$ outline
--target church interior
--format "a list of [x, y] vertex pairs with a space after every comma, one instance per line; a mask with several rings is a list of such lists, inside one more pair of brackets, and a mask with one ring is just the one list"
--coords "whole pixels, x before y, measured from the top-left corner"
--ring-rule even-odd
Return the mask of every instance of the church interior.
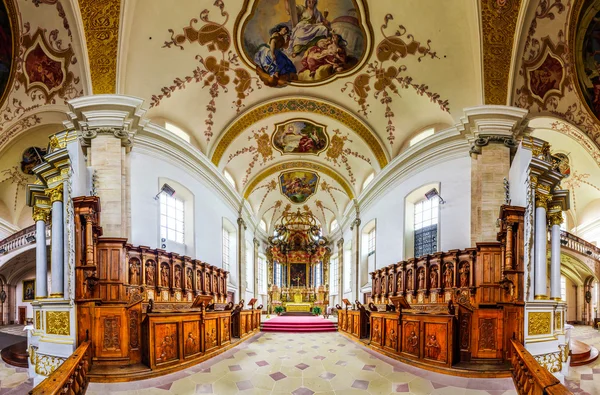
[[0, 394], [267, 394], [564, 395], [600, 394], [600, 0], [0, 0]]

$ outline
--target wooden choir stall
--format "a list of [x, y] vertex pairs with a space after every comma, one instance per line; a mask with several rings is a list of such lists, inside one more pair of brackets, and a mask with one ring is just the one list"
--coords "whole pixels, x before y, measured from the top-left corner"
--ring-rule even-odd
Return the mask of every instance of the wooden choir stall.
[[523, 222], [524, 208], [503, 205], [500, 211], [501, 227], [497, 242], [480, 243], [474, 248], [437, 253], [397, 263], [371, 273], [372, 281], [372, 301], [367, 308], [356, 301], [357, 309], [349, 310], [350, 301], [345, 300], [345, 309], [338, 305], [338, 327], [341, 332], [385, 354], [420, 367], [456, 375], [478, 374], [480, 378], [510, 376], [511, 338], [523, 343], [523, 317], [524, 313], [523, 282], [523, 258], [524, 252]]
[[159, 249], [130, 245], [125, 238], [102, 237], [102, 229], [99, 225], [100, 203], [98, 197], [78, 197], [73, 199], [75, 214], [75, 231], [77, 334], [78, 345], [89, 339], [92, 365], [89, 375], [92, 381], [125, 381], [150, 377], [185, 368], [224, 351], [237, 341], [248, 338], [259, 330], [261, 305], [256, 311], [252, 300], [250, 310], [245, 310], [243, 300], [235, 306], [232, 302], [226, 304], [228, 272], [204, 262]]

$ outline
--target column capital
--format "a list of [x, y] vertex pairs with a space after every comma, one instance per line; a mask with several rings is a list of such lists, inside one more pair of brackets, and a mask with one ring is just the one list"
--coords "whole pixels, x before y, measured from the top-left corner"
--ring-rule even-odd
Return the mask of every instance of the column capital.
[[50, 188], [45, 190], [45, 194], [49, 197], [51, 203], [58, 201], [62, 202], [63, 200], [63, 184], [61, 183], [54, 187], [55, 188]]
[[64, 122], [65, 127], [70, 130], [76, 130], [82, 146], [87, 149], [91, 144], [91, 140], [102, 134], [111, 135], [121, 140], [122, 146], [130, 148], [134, 137], [138, 130], [144, 127], [148, 121], [144, 118], [147, 110], [142, 109], [143, 100], [136, 97], [112, 94], [85, 96], [68, 101], [70, 111], [67, 113], [69, 120]]
[[560, 226], [563, 222], [562, 211], [558, 211], [557, 213], [556, 211], [549, 214], [548, 213], [548, 218], [549, 226], [553, 226], [556, 225]]
[[540, 207], [543, 208], [547, 210], [548, 208], [548, 203], [552, 198], [552, 196], [536, 191], [535, 195], [536, 199], [535, 204], [536, 208]]
[[528, 122], [526, 118], [528, 111], [516, 107], [496, 105], [483, 105], [481, 106], [466, 108], [460, 124], [457, 125], [458, 130], [465, 136], [471, 145], [471, 149], [470, 153], [476, 155], [481, 154], [481, 147], [488, 145], [490, 143], [501, 143], [512, 149], [517, 147], [517, 138], [527, 132], [527, 124]]
[[32, 217], [34, 221], [35, 222], [39, 221], [48, 222], [48, 220], [50, 213], [50, 208], [46, 207], [34, 207]]

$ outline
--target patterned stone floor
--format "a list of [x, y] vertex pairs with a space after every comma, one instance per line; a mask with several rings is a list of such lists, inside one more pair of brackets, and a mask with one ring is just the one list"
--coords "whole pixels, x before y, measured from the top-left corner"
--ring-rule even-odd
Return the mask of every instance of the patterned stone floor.
[[201, 394], [270, 394], [317, 395], [388, 394], [399, 393], [421, 395], [433, 394], [438, 395], [516, 395], [512, 379], [470, 379], [438, 374], [413, 367], [378, 354], [347, 339], [338, 333], [289, 334], [285, 333], [260, 333], [253, 338], [210, 360], [185, 370], [158, 378], [127, 383], [104, 384], [92, 383], [88, 389], [88, 395], [124, 394], [132, 395]]
[[5, 363], [0, 358], [0, 395], [20, 395], [27, 394], [33, 387], [33, 379], [29, 379], [28, 376], [27, 369], [23, 368], [14, 367]]
[[[590, 364], [577, 367], [571, 367], [568, 374], [565, 378], [565, 384], [569, 390], [578, 395], [584, 395], [588, 394], [595, 395], [600, 395], [600, 358]], [[590, 326], [585, 326], [579, 325], [574, 327], [572, 334], [572, 338], [583, 342], [593, 346], [600, 350], [600, 332], [594, 329]]]
[[27, 332], [23, 330], [24, 326], [25, 325], [9, 325], [5, 326], [0, 326], [0, 332], [19, 336], [26, 337], [27, 337]]

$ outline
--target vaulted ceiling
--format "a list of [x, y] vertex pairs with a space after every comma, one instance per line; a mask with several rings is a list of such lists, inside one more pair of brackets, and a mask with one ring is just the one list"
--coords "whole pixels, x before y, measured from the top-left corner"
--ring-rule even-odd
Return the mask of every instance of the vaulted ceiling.
[[[189, 133], [195, 146], [221, 170], [230, 174], [240, 195], [249, 202], [256, 216], [270, 225], [288, 207], [310, 209], [327, 229], [333, 219], [340, 219], [353, 200], [362, 193], [365, 180], [378, 172], [406, 148], [411, 137], [430, 126], [438, 130], [460, 123], [464, 108], [484, 104], [508, 104], [529, 109], [532, 113], [563, 118], [595, 140], [598, 121], [578, 96], [566, 43], [576, 34], [567, 15], [582, 8], [582, 1], [510, 0], [457, 1], [389, 0], [179, 0], [173, 3], [162, 0], [19, 0], [7, 1], [16, 41], [15, 60], [0, 110], [0, 171], [14, 168], [26, 146], [45, 146], [47, 135], [61, 129], [68, 99], [94, 93], [117, 93], [144, 98], [148, 118], [158, 123], [170, 122]], [[11, 175], [0, 186], [11, 185], [0, 192], [0, 217], [17, 226], [24, 206], [16, 192], [20, 188]], [[537, 82], [549, 73], [552, 83]]]

